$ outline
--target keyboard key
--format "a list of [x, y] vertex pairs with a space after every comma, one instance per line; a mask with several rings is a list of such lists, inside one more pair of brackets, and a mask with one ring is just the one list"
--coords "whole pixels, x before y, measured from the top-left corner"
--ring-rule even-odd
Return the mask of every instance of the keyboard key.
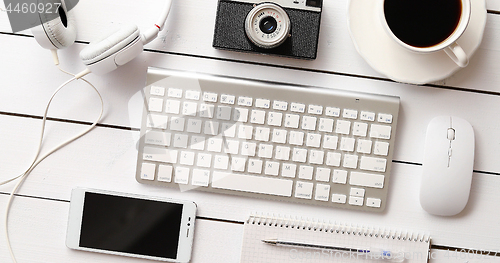
[[222, 139], [220, 138], [209, 138], [207, 141], [207, 150], [211, 152], [221, 152], [222, 150]]
[[237, 122], [243, 122], [243, 123], [248, 121], [248, 109], [240, 108], [235, 108], [233, 116], [233, 120]]
[[287, 143], [286, 142], [287, 131], [285, 130], [278, 129], [274, 129], [273, 132], [272, 142], [283, 144]]
[[364, 198], [362, 197], [350, 196], [349, 199], [349, 204], [352, 205], [359, 206], [363, 206], [363, 204]]
[[219, 122], [213, 121], [205, 121], [204, 128], [204, 134], [211, 135], [217, 135], [218, 133], [219, 126]]
[[224, 148], [224, 152], [229, 154], [236, 155], [238, 154], [239, 150], [239, 141], [233, 140], [226, 140], [226, 142]]
[[216, 169], [226, 170], [228, 168], [229, 160], [228, 156], [222, 155], [215, 155], [213, 163], [214, 163], [213, 167]]
[[372, 124], [371, 126], [370, 133], [370, 137], [375, 138], [381, 139], [385, 139], [389, 140], [391, 136], [391, 126], [385, 125], [380, 125]]
[[268, 115], [268, 117], [267, 124], [271, 126], [281, 126], [282, 120], [282, 113], [273, 112], [269, 112]]
[[209, 170], [195, 169], [193, 169], [192, 181], [192, 185], [199, 186], [208, 187], [209, 184], [210, 172]]
[[328, 182], [330, 181], [330, 174], [331, 170], [327, 168], [325, 168], [317, 167], [316, 170], [315, 178], [317, 181]]
[[170, 130], [175, 131], [184, 131], [185, 121], [185, 119], [181, 117], [172, 117], [170, 123]]
[[151, 130], [146, 132], [145, 137], [145, 143], [148, 144], [162, 146], [170, 146], [171, 140], [171, 134], [166, 132], [156, 131], [151, 131]]
[[233, 171], [237, 171], [242, 172], [245, 170], [246, 160], [245, 158], [236, 157], [232, 157], [234, 158], [231, 158], [231, 170]]
[[340, 150], [342, 151], [353, 152], [354, 150], [355, 143], [355, 139], [353, 138], [342, 137], [340, 141]]
[[352, 185], [369, 187], [378, 188], [383, 188], [385, 176], [384, 175], [356, 172], [351, 172], [350, 177], [350, 181], [348, 182]]
[[164, 148], [148, 147], [144, 147], [143, 154], [143, 160], [150, 161], [162, 162], [167, 163], [171, 163], [175, 164], [177, 161], [178, 150], [172, 150]]
[[242, 142], [241, 145], [241, 155], [248, 156], [255, 156], [256, 150], [256, 143], [248, 142]]
[[243, 125], [239, 125], [238, 130], [238, 138], [242, 139], [246, 139], [248, 140], [252, 139], [253, 131], [253, 127], [251, 126]]
[[231, 95], [223, 94], [221, 96], [221, 103], [225, 104], [229, 104], [233, 105], [235, 102], [235, 96]]
[[347, 195], [339, 194], [332, 194], [332, 202], [341, 204], [345, 204], [347, 199], [346, 196]]
[[187, 126], [186, 131], [190, 133], [197, 133], [197, 134], [201, 133], [202, 123], [202, 121], [198, 119], [188, 119], [187, 124]]
[[285, 161], [289, 160], [290, 152], [291, 149], [289, 147], [277, 146], [276, 147], [275, 159], [280, 160], [285, 160]]
[[347, 175], [348, 175], [347, 171], [343, 170], [337, 170], [337, 169], [333, 171], [332, 178], [332, 182], [335, 183], [342, 184], [346, 184], [347, 182]]
[[283, 163], [282, 167], [282, 171], [281, 175], [284, 177], [293, 178], [295, 178], [296, 172], [296, 165], [291, 163]]
[[351, 122], [350, 121], [338, 120], [337, 123], [335, 132], [339, 134], [349, 135], [350, 131]]
[[181, 98], [182, 98], [182, 89], [173, 88], [169, 88], [168, 91], [168, 97]]
[[308, 109], [308, 113], [311, 114], [318, 115], [322, 115], [323, 111], [323, 107], [318, 105], [309, 105]]
[[156, 114], [148, 114], [146, 121], [146, 127], [151, 128], [167, 129], [168, 117], [169, 116], [165, 116]]
[[210, 168], [211, 166], [212, 155], [211, 154], [203, 153], [199, 153], [198, 152], [196, 165], [199, 167]]
[[151, 86], [150, 89], [150, 93], [151, 95], [160, 96], [164, 96], [165, 94], [165, 88], [157, 86]]
[[336, 136], [325, 135], [324, 138], [323, 144], [323, 148], [327, 149], [331, 149], [333, 150], [337, 149], [338, 137]]
[[370, 154], [372, 146], [372, 141], [360, 139], [358, 141], [357, 148], [357, 152], [366, 154]]
[[273, 104], [273, 109], [276, 110], [286, 111], [288, 106], [288, 103], [284, 101], [277, 101], [275, 100]]
[[357, 110], [345, 109], [344, 108], [343, 114], [343, 118], [353, 119], [357, 119], [358, 112]]
[[311, 147], [319, 148], [321, 143], [321, 136], [320, 134], [308, 133], [307, 135], [306, 146]]
[[153, 163], [142, 163], [141, 172], [141, 179], [147, 180], [151, 180], [151, 181], [155, 179], [155, 173], [156, 165]]
[[329, 166], [339, 167], [340, 166], [341, 158], [341, 154], [336, 152], [327, 152], [327, 157], [326, 162], [325, 164]]
[[255, 132], [255, 140], [259, 141], [263, 141], [265, 142], [269, 141], [270, 135], [270, 130], [269, 128], [261, 127], [256, 127]]
[[316, 187], [315, 196], [315, 200], [323, 201], [327, 201], [329, 200], [330, 192], [330, 185], [321, 184], [317, 184]]
[[384, 172], [385, 172], [386, 168], [387, 160], [382, 158], [377, 158], [365, 156], [362, 156], [360, 162], [360, 169], [369, 171]]
[[270, 108], [270, 100], [264, 99], [256, 99], [255, 106], [255, 107], [260, 108], [266, 109]]
[[389, 147], [389, 143], [385, 142], [383, 142], [377, 141], [376, 143], [375, 141], [374, 154], [376, 155], [387, 156], [388, 154]]
[[309, 163], [314, 164], [323, 164], [324, 154], [324, 152], [323, 151], [311, 150], [309, 152]]
[[238, 100], [238, 105], [243, 106], [251, 107], [253, 103], [253, 99], [249, 97], [239, 97]]
[[163, 99], [159, 98], [151, 97], [149, 100], [148, 106], [148, 110], [151, 112], [162, 112], [163, 110]]
[[286, 114], [285, 121], [285, 127], [290, 128], [297, 128], [299, 127], [299, 123], [300, 117], [299, 115], [291, 114]]
[[266, 112], [265, 111], [257, 110], [252, 110], [251, 114], [251, 118], [250, 122], [252, 123], [259, 124], [264, 124]]
[[378, 116], [378, 122], [390, 124], [392, 123], [393, 116], [390, 114], [385, 114], [379, 113]]
[[268, 175], [277, 176], [279, 173], [279, 168], [280, 164], [278, 162], [266, 161], [265, 168], [265, 174]]
[[292, 193], [293, 180], [288, 180], [276, 178], [252, 176], [239, 174], [235, 174], [220, 172], [213, 172], [212, 187], [216, 188], [233, 190], [265, 194], [280, 196], [284, 196], [291, 197]]
[[158, 174], [158, 181], [163, 182], [170, 182], [172, 181], [173, 167], [170, 165], [159, 165]]
[[218, 106], [217, 109], [217, 119], [226, 120], [230, 120], [231, 118], [231, 107], [225, 106]]
[[261, 174], [262, 171], [263, 161], [262, 161], [258, 159], [249, 159], [248, 164], [248, 172], [251, 173], [257, 174]]
[[209, 102], [215, 102], [213, 103], [217, 102], [217, 99], [218, 95], [215, 93], [208, 92], [204, 92], [203, 99], [204, 101]]
[[362, 111], [360, 117], [361, 120], [370, 121], [372, 121], [372, 123], [375, 119], [375, 113], [371, 112]]
[[222, 123], [222, 125], [221, 127], [223, 136], [226, 137], [234, 138], [236, 135], [236, 125], [233, 123]]
[[355, 122], [353, 126], [353, 129], [352, 134], [355, 136], [365, 137], [367, 135], [368, 125], [367, 123], [363, 123]]
[[272, 158], [273, 152], [273, 145], [267, 144], [260, 144], [259, 147], [258, 156], [262, 158]]
[[213, 118], [214, 114], [215, 105], [205, 104], [201, 104], [200, 106], [199, 115], [200, 117], [205, 118]]
[[302, 132], [290, 131], [289, 140], [289, 144], [294, 145], [301, 146], [303, 145], [304, 133]]
[[179, 114], [180, 112], [180, 101], [176, 100], [167, 100], [166, 103], [165, 112], [171, 114]]
[[307, 149], [298, 148], [294, 148], [293, 150], [292, 161], [297, 162], [305, 163], [306, 162], [307, 154]]
[[307, 199], [311, 199], [312, 197], [313, 183], [312, 183], [297, 181], [295, 191], [295, 195], [293, 195], [297, 198]]
[[351, 188], [350, 191], [350, 196], [364, 197], [365, 193], [365, 189], [359, 188]]
[[181, 151], [179, 159], [179, 164], [192, 166], [193, 164], [194, 166], [194, 160], [195, 154], [194, 152], [186, 151]]
[[315, 117], [307, 116], [303, 116], [302, 121], [302, 128], [303, 130], [307, 130], [314, 131], [316, 128], [316, 122], [317, 118]]
[[173, 146], [176, 148], [187, 148], [188, 142], [188, 135], [182, 134], [174, 134], [173, 139]]
[[358, 156], [356, 155], [345, 154], [344, 157], [343, 165], [342, 166], [346, 168], [356, 169], [357, 168]]
[[299, 168], [299, 173], [298, 177], [301, 179], [312, 180], [313, 176], [314, 167], [310, 166], [301, 165]]
[[185, 98], [189, 100], [199, 100], [200, 98], [200, 92], [198, 91], [191, 90], [187, 90], [185, 93]]
[[180, 184], [188, 184], [189, 180], [189, 177], [190, 169], [186, 167], [181, 167], [177, 166], [175, 169], [174, 180], [175, 183]]
[[381, 206], [381, 199], [375, 198], [367, 198], [366, 202], [366, 206], [369, 207], [380, 208]]
[[293, 112], [300, 113], [304, 113], [305, 111], [305, 104], [297, 103], [291, 103], [291, 108], [289, 109]]
[[340, 115], [340, 111], [342, 111], [338, 108], [332, 107], [326, 107], [326, 110], [325, 115], [328, 116], [335, 117], [339, 117]]
[[325, 118], [320, 118], [320, 120], [318, 130], [324, 132], [329, 132], [329, 133], [333, 132], [334, 121], [333, 119]]

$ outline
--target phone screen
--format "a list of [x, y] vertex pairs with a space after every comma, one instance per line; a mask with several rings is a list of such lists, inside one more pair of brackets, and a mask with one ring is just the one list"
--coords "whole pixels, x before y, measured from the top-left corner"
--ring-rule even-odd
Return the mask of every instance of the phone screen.
[[79, 245], [81, 247], [158, 257], [176, 259], [177, 255], [183, 205], [158, 201], [86, 192], [84, 200], [83, 213]]

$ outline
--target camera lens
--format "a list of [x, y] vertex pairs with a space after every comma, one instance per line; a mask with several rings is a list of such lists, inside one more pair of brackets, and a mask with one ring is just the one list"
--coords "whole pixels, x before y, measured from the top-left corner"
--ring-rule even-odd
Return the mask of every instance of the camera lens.
[[277, 21], [273, 17], [269, 16], [264, 18], [260, 21], [260, 29], [263, 33], [270, 34], [274, 32], [276, 30], [277, 26]]
[[290, 34], [291, 23], [286, 11], [278, 5], [271, 3], [263, 3], [255, 6], [247, 15], [245, 22], [245, 32], [251, 42], [258, 47], [268, 49], [274, 48], [279, 46], [286, 41]]

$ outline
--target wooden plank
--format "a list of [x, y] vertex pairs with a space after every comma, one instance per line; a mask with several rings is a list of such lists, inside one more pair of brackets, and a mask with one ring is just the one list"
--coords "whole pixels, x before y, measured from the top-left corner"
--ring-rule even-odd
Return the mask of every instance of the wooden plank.
[[[356, 52], [348, 31], [346, 6], [348, 0], [338, 1], [332, 1], [325, 3], [322, 21], [318, 57], [315, 61], [306, 61], [302, 60], [216, 50], [212, 46], [212, 42], [216, 10], [216, 0], [206, 1], [184, 0], [186, 1], [173, 1], [172, 14], [166, 25], [168, 29], [162, 32], [159, 38], [146, 47], [150, 49], [200, 56], [261, 63], [273, 65], [317, 70], [342, 74], [358, 75], [376, 77], [383, 77], [370, 67]], [[438, 83], [444, 85], [499, 92], [500, 76], [495, 73], [500, 71], [499, 65], [495, 62], [500, 60], [500, 29], [500, 16], [496, 14], [488, 14], [488, 20], [485, 31], [483, 43], [467, 68], [461, 70], [451, 77]], [[151, 10], [146, 7], [157, 6], [159, 1], [147, 0], [142, 8], [137, 8], [133, 3], [113, 2], [98, 3], [94, 0], [82, 2], [75, 8], [75, 15], [78, 21], [78, 39], [82, 41], [90, 41], [96, 38], [106, 28], [117, 28], [122, 25], [130, 23], [130, 17], [151, 17]], [[143, 29], [148, 28], [151, 22], [144, 18], [137, 21], [139, 27]], [[9, 32], [8, 23], [5, 18], [1, 20], [0, 29], [5, 32]], [[490, 5], [496, 7], [499, 0], [492, 0]], [[77, 54], [75, 53], [73, 63], [78, 63], [76, 59]], [[111, 15], [107, 10], [116, 10]], [[32, 34], [27, 30], [24, 34]], [[100, 8], [96, 9], [97, 4]]]
[[[496, 211], [500, 211], [500, 203], [496, 202], [500, 183], [499, 176], [474, 173], [470, 201], [463, 213], [453, 217], [441, 217], [431, 216], [421, 209], [418, 200], [421, 171], [422, 166], [394, 163], [391, 180], [386, 211], [382, 213], [367, 213], [342, 209], [335, 209], [250, 198], [213, 194], [194, 191], [180, 192], [174, 189], [154, 187], [137, 183], [135, 179], [136, 146], [137, 132], [100, 128], [93, 131], [87, 136], [48, 158], [35, 169], [23, 186], [20, 193], [24, 195], [63, 200], [69, 200], [71, 189], [77, 187], [85, 187], [193, 200], [198, 204], [200, 217], [217, 218], [243, 222], [251, 212], [262, 212], [266, 214], [278, 214], [321, 219], [373, 226], [377, 225], [402, 229], [409, 229], [431, 233], [435, 244], [455, 247], [495, 249], [500, 242], [500, 227], [497, 223]], [[32, 130], [38, 128], [38, 122], [31, 119], [1, 116], [0, 122], [14, 130], [7, 136], [0, 136], [0, 143], [3, 149], [13, 149], [13, 151], [1, 151], [0, 158], [4, 163], [0, 169], [0, 180], [4, 180], [13, 175], [18, 174], [29, 162], [28, 156], [32, 156], [33, 144], [38, 138]], [[77, 130], [83, 128], [79, 125], [58, 123], [49, 125], [47, 148]], [[9, 192], [12, 186], [0, 186], [0, 192]]]
[[[43, 263], [48, 262], [59, 263], [66, 262], [83, 263], [91, 262], [100, 263], [117, 261], [127, 263], [145, 262], [143, 260], [118, 256], [72, 250], [65, 246], [65, 240], [69, 203], [65, 202], [23, 197], [18, 197], [14, 200], [9, 229], [14, 253], [19, 262]], [[192, 258], [193, 263], [201, 262], [205, 263], [214, 262], [238, 262], [240, 256], [242, 241], [243, 225], [197, 219]], [[431, 249], [430, 254], [430, 263], [474, 262], [495, 263], [500, 262], [500, 257], [487, 256], [470, 253], [456, 253], [452, 251]], [[10, 262], [10, 258], [5, 244], [5, 240], [3, 237], [0, 241], [0, 262]], [[5, 207], [7, 200], [7, 196], [0, 194], [0, 206]], [[0, 236], [4, 237], [5, 231], [3, 226], [0, 230]]]

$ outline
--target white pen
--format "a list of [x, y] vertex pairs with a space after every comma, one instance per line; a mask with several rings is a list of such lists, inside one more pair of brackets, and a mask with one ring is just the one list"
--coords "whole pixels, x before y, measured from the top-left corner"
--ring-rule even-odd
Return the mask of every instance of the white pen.
[[270, 245], [296, 247], [300, 248], [319, 249], [339, 251], [346, 252], [355, 253], [361, 257], [358, 258], [375, 259], [386, 260], [394, 262], [403, 262], [405, 259], [403, 252], [392, 252], [388, 250], [378, 249], [372, 248], [366, 249], [362, 249], [343, 247], [339, 247], [322, 245], [302, 243], [278, 240], [279, 239], [267, 239], [261, 241]]

